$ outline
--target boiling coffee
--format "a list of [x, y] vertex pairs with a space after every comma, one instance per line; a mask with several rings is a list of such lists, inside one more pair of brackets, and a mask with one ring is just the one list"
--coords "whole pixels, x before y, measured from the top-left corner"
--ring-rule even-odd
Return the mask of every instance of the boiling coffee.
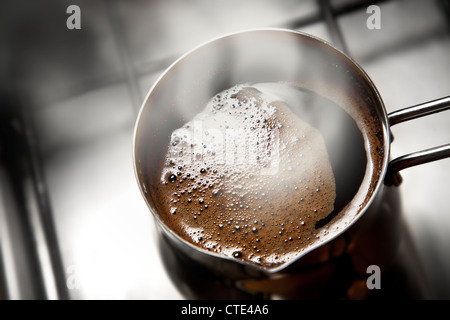
[[[165, 225], [185, 240], [202, 249], [270, 269], [290, 261], [317, 244], [325, 241], [340, 231], [356, 216], [363, 200], [355, 198], [359, 189], [367, 186], [362, 183], [370, 162], [366, 150], [362, 133], [354, 119], [337, 104], [312, 92], [290, 84], [274, 83], [241, 84], [224, 91], [212, 98], [204, 110], [180, 128], [173, 132], [159, 171], [159, 180], [149, 181], [153, 201], [158, 214]], [[362, 194], [366, 196], [369, 192], [363, 190]]]

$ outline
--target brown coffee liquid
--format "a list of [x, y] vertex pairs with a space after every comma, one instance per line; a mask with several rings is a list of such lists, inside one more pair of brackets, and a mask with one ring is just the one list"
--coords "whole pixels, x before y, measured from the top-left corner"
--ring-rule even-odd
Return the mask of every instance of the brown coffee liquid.
[[201, 113], [182, 127], [173, 132], [160, 173], [160, 180], [150, 182], [158, 214], [167, 227], [187, 241], [205, 250], [251, 263], [267, 268], [279, 266], [293, 259], [316, 244], [323, 242], [341, 230], [346, 218], [346, 212], [354, 209], [350, 204], [361, 185], [366, 170], [367, 160], [363, 137], [354, 120], [341, 108], [332, 102], [314, 93], [286, 84], [270, 83], [238, 85], [215, 96]]

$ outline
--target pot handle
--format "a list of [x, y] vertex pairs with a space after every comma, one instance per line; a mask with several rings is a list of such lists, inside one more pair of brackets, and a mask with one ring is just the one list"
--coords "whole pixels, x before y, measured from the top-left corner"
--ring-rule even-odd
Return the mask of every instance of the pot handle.
[[[397, 158], [391, 161], [388, 166], [387, 174], [385, 178], [385, 184], [399, 186], [402, 181], [399, 171], [406, 168], [434, 161], [450, 157], [450, 144], [446, 144], [441, 146], [428, 149], [421, 151], [408, 154]], [[392, 126], [402, 122], [450, 109], [450, 96], [446, 97], [398, 110], [388, 114], [389, 125]]]

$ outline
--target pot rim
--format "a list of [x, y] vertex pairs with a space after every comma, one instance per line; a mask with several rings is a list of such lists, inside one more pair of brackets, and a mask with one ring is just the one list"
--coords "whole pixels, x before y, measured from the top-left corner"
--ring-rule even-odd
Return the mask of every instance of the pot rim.
[[[269, 274], [275, 274], [285, 269], [309, 253], [326, 244], [332, 241], [344, 233], [360, 219], [371, 205], [375, 197], [384, 183], [390, 156], [390, 131], [388, 117], [384, 103], [378, 90], [369, 76], [359, 64], [345, 53], [334, 46], [329, 42], [325, 40], [304, 32], [283, 28], [253, 28], [235, 32], [227, 33], [211, 39], [197, 46], [183, 54], [164, 70], [154, 83], [146, 95], [140, 108], [134, 128], [133, 139], [133, 147], [132, 158], [135, 176], [142, 196], [148, 208], [157, 222], [168, 235], [192, 250], [206, 255], [212, 257], [225, 260], [242, 265]], [[248, 262], [205, 250], [187, 241], [166, 226], [159, 216], [150, 205], [146, 197], [140, 180], [136, 160], [136, 155], [137, 147], [136, 140], [142, 117], [144, 110], [151, 95], [160, 82], [172, 69], [176, 65], [201, 48], [230, 37], [243, 34], [258, 33], [261, 32], [277, 32], [294, 34], [294, 35], [308, 38], [327, 46], [339, 54], [341, 59], [347, 60], [353, 66], [354, 66], [367, 82], [378, 100], [380, 107], [377, 114], [381, 124], [383, 134], [384, 150], [383, 158], [381, 161], [381, 170], [379, 170], [378, 178], [373, 188], [372, 194], [363, 207], [349, 222], [345, 228], [341, 228], [340, 232], [335, 232], [333, 236], [303, 251], [297, 256], [291, 260], [286, 262], [279, 266], [271, 268], [267, 268]], [[376, 168], [373, 168], [372, 174], [375, 174]]]

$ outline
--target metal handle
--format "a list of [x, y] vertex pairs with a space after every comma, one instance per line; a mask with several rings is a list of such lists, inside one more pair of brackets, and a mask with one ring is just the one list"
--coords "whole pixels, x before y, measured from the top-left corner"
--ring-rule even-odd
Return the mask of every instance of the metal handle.
[[[434, 161], [450, 157], [450, 144], [446, 144], [441, 146], [405, 155], [392, 160], [389, 164], [387, 174], [385, 180], [385, 184], [390, 185], [400, 185], [402, 181], [399, 171], [406, 168]], [[388, 115], [390, 126], [392, 126], [402, 122], [450, 109], [450, 96], [406, 108], [393, 112]]]

